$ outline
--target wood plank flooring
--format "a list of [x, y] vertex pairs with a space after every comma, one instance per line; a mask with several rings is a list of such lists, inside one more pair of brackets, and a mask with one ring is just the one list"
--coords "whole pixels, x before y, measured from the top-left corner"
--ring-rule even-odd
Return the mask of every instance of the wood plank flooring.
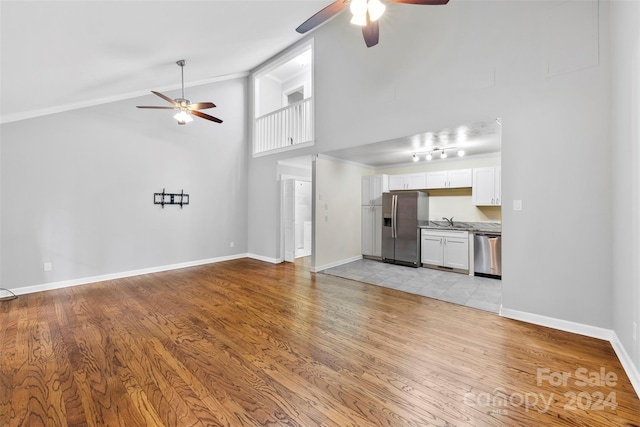
[[640, 426], [640, 402], [609, 343], [507, 319], [491, 313], [332, 276], [308, 273], [301, 263], [273, 265], [246, 259], [20, 296], [18, 300], [0, 302], [0, 426], [377, 426]]

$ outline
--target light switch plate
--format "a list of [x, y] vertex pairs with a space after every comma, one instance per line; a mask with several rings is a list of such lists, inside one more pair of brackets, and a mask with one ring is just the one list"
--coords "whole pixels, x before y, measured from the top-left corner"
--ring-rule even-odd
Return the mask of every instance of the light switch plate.
[[521, 211], [522, 209], [522, 200], [514, 200], [513, 203], [513, 210], [516, 211]]

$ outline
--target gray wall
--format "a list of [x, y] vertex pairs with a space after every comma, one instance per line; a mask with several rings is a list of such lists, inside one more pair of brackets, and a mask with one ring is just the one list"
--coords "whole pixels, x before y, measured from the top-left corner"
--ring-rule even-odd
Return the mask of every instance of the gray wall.
[[[323, 152], [496, 117], [503, 117], [502, 173], [504, 250], [503, 303], [505, 308], [606, 328], [613, 328], [611, 237], [611, 153], [606, 147], [610, 137], [609, 9], [607, 2], [531, 2], [454, 1], [443, 7], [434, 7], [388, 4], [389, 19], [381, 23], [381, 44], [367, 50], [358, 29], [349, 24], [346, 12], [315, 32], [316, 152]], [[277, 245], [271, 217], [276, 207], [270, 202], [261, 205], [260, 219], [250, 213], [249, 248], [273, 257]], [[272, 191], [265, 178], [270, 175], [270, 159], [250, 160], [252, 192]], [[523, 201], [523, 211], [515, 212], [509, 208], [515, 198]]]
[[613, 265], [614, 328], [620, 340], [638, 368], [640, 368], [640, 350], [638, 341], [633, 340], [633, 322], [640, 326], [640, 174], [640, 12], [640, 1], [614, 1], [612, 5], [612, 53], [612, 118], [613, 188], [613, 219], [612, 223], [613, 249], [612, 253]]
[[[134, 105], [162, 105], [162, 100], [152, 95], [140, 98], [5, 124], [1, 126], [2, 242], [2, 287], [14, 288], [130, 271], [246, 253], [247, 191], [246, 78], [187, 89], [190, 98], [197, 101], [213, 101], [219, 106], [210, 113], [224, 120], [222, 125], [197, 118], [187, 126], [178, 126], [169, 111], [160, 110], [137, 110]], [[162, 192], [163, 186], [169, 192], [185, 191], [190, 194], [190, 205], [181, 209], [177, 206], [153, 206], [153, 192]], [[53, 262], [53, 271], [44, 273], [43, 262]]]

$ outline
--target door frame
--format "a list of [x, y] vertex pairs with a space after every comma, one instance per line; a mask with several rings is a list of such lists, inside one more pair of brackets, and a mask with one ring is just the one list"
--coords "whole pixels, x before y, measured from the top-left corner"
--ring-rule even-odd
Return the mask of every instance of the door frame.
[[[286, 195], [285, 193], [286, 181], [290, 180], [308, 182], [312, 183], [312, 196], [313, 194], [313, 179], [308, 177], [285, 174], [280, 175], [280, 253], [279, 255], [281, 260], [285, 261], [285, 246], [286, 242], [285, 235], [286, 230], [285, 217], [285, 212], [286, 206], [285, 199]], [[315, 222], [314, 214], [312, 214], [312, 242], [313, 240], [313, 230]], [[312, 243], [311, 252], [311, 256], [313, 257], [316, 249]], [[294, 249], [294, 261], [295, 259], [295, 247]], [[312, 205], [312, 213], [314, 208]], [[294, 211], [295, 209], [295, 203], [294, 205]]]

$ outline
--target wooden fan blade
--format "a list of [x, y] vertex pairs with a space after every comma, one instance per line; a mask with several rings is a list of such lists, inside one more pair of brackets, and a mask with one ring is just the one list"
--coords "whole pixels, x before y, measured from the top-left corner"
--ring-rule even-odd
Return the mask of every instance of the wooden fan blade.
[[138, 108], [155, 109], [167, 109], [174, 110], [172, 109], [177, 109], [180, 107], [174, 107], [156, 106], [135, 106]]
[[312, 29], [326, 21], [344, 9], [348, 5], [348, 0], [338, 0], [333, 3], [329, 5], [312, 16], [297, 28], [295, 29], [299, 33], [304, 33]]
[[449, 0], [387, 0], [385, 1], [392, 2], [409, 4], [422, 5], [443, 5], [447, 4]]
[[378, 21], [370, 21], [368, 11], [367, 14], [367, 25], [362, 28], [363, 36], [367, 47], [371, 47], [377, 45], [379, 41], [379, 26]]
[[188, 108], [191, 110], [197, 110], [214, 108], [217, 106], [211, 102], [203, 102], [205, 103], [200, 103], [190, 104]]
[[222, 120], [217, 118], [201, 112], [196, 110], [191, 110], [191, 114], [217, 123], [220, 123], [224, 122]]
[[155, 91], [151, 91], [152, 93], [165, 100], [174, 105], [177, 105], [177, 103], [172, 99], [168, 97], [167, 96]]

